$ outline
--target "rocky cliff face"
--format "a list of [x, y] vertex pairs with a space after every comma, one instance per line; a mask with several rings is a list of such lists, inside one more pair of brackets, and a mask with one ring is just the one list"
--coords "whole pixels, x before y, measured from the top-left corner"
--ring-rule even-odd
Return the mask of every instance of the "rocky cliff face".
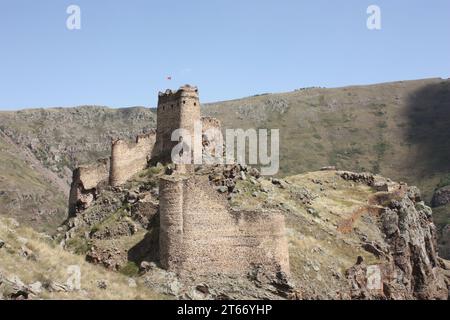
[[450, 259], [450, 185], [442, 186], [442, 184], [448, 184], [448, 178], [444, 179], [444, 183], [441, 183], [441, 186], [435, 190], [432, 201], [433, 210], [434, 214], [434, 219], [436, 223], [438, 231], [438, 242], [441, 256], [447, 259]]
[[361, 260], [349, 270], [347, 274], [352, 285], [351, 296], [358, 298], [421, 299], [447, 299], [449, 280], [446, 276], [445, 265], [437, 255], [436, 228], [432, 220], [432, 210], [423, 203], [419, 192], [416, 188], [404, 187], [404, 192], [398, 192], [393, 198], [383, 199], [384, 208], [380, 208], [379, 228], [384, 239], [385, 248], [379, 244], [371, 244], [366, 248], [377, 255], [384, 256], [386, 262], [380, 266], [380, 290], [371, 291], [368, 277], [363, 275], [368, 275], [367, 265]]

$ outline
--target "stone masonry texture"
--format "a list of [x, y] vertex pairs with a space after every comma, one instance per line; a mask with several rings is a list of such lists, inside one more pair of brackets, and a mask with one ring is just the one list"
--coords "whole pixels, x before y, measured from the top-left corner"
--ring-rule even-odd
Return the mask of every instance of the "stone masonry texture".
[[244, 274], [254, 266], [261, 265], [268, 271], [276, 272], [282, 271], [289, 275], [289, 257], [285, 229], [284, 216], [276, 211], [263, 212], [232, 211], [228, 208], [226, 199], [209, 185], [208, 177], [203, 176], [169, 176], [161, 179], [160, 184], [160, 260], [163, 267], [169, 270], [180, 273], [208, 274], [213, 273]]

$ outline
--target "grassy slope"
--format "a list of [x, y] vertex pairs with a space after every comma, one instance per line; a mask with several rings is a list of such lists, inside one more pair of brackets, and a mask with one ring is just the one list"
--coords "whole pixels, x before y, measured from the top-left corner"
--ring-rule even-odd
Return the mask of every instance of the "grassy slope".
[[33, 153], [44, 163], [49, 167], [62, 174], [64, 167], [72, 169], [79, 164], [92, 162], [98, 158], [108, 156], [110, 152], [110, 138], [127, 138], [134, 139], [136, 135], [150, 128], [156, 127], [155, 116], [151, 109], [140, 107], [117, 109], [111, 109], [106, 107], [88, 106], [72, 108], [29, 109], [16, 112], [0, 112], [0, 128], [16, 142], [25, 147], [32, 145]]
[[10, 216], [15, 218], [21, 222], [31, 226], [40, 231], [49, 230], [55, 230], [58, 225], [62, 222], [66, 215], [66, 208], [67, 202], [63, 192], [43, 176], [38, 173], [30, 163], [26, 161], [14, 145], [12, 145], [0, 136], [0, 214], [6, 216]]
[[343, 169], [357, 171], [369, 171], [417, 185], [424, 190], [428, 199], [442, 175], [450, 172], [450, 81], [438, 79], [397, 82], [368, 86], [327, 89], [315, 88], [280, 94], [263, 95], [225, 102], [211, 104], [204, 106], [204, 113], [219, 118], [227, 128], [280, 128], [280, 140], [281, 172], [284, 176], [316, 170], [322, 166], [335, 165]]
[[[34, 298], [55, 299], [161, 299], [166, 297], [152, 292], [137, 280], [137, 287], [129, 287], [129, 278], [118, 273], [110, 272], [103, 268], [85, 262], [84, 257], [72, 254], [58, 247], [44, 236], [28, 228], [18, 226], [13, 221], [0, 217], [0, 238], [8, 245], [0, 249], [0, 273], [5, 277], [18, 276], [27, 286], [39, 280], [43, 284], [50, 282], [50, 281], [65, 284], [69, 276], [67, 267], [74, 265], [80, 266], [81, 272], [81, 290], [68, 292], [50, 292], [45, 290]], [[33, 252], [35, 259], [28, 259], [20, 254], [24, 247]], [[98, 285], [98, 281], [106, 281], [107, 289], [101, 289]]]
[[[347, 269], [354, 265], [358, 256], [362, 256], [367, 264], [376, 264], [380, 262], [379, 258], [364, 250], [361, 246], [360, 234], [366, 235], [368, 240], [380, 243], [384, 241], [375, 221], [377, 217], [365, 212], [353, 225], [354, 229], [348, 233], [343, 233], [338, 230], [337, 226], [349, 219], [356, 210], [366, 205], [370, 196], [374, 194], [374, 190], [366, 185], [352, 183], [337, 176], [334, 171], [318, 171], [287, 177], [286, 180], [289, 184], [287, 188], [278, 188], [268, 181], [263, 181], [261, 186], [270, 191], [266, 194], [261, 192], [257, 197], [250, 196], [254, 191], [255, 186], [244, 181], [238, 182], [238, 188], [244, 190], [233, 201], [233, 205], [251, 210], [266, 205], [279, 207], [285, 213], [289, 247], [291, 272], [294, 279], [300, 283], [307, 284], [308, 288], [326, 297], [347, 285], [344, 274]], [[305, 190], [314, 197], [310, 204], [305, 204], [300, 199]], [[312, 181], [321, 181], [320, 185]]]
[[[280, 175], [290, 175], [317, 170], [323, 166], [334, 165], [342, 169], [356, 171], [370, 171], [400, 181], [405, 181], [420, 188], [426, 200], [430, 201], [434, 190], [439, 183], [448, 184], [450, 169], [450, 80], [434, 79], [426, 79], [373, 85], [330, 89], [315, 88], [286, 93], [255, 96], [242, 99], [205, 105], [204, 113], [219, 118], [227, 128], [269, 128], [280, 129]], [[448, 207], [434, 209], [436, 213], [435, 221], [440, 231], [449, 222], [450, 211]], [[449, 240], [440, 238], [441, 244]], [[441, 249], [447, 252], [444, 256], [448, 256], [448, 249]]]

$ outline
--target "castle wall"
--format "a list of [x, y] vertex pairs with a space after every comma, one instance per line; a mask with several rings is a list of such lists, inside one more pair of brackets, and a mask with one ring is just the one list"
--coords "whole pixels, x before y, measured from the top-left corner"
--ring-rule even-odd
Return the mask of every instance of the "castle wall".
[[[206, 161], [213, 161], [218, 157], [223, 156], [223, 146], [224, 142], [221, 130], [222, 128], [221, 123], [218, 119], [211, 117], [201, 117], [202, 127], [202, 140], [203, 156]], [[217, 148], [221, 146], [221, 149]]]
[[213, 117], [201, 117], [201, 120], [203, 131], [204, 132], [209, 129], [216, 129], [221, 130], [221, 122], [217, 119]]
[[110, 176], [110, 184], [113, 186], [117, 186], [122, 184], [135, 174], [147, 167], [147, 164], [152, 154], [156, 139], [156, 135], [154, 131], [147, 134], [137, 136], [135, 143], [128, 143], [122, 140], [117, 140], [112, 143]]
[[207, 274], [214, 273], [241, 274], [246, 273], [255, 265], [262, 264], [266, 270], [275, 272], [280, 270], [289, 273], [289, 257], [285, 229], [284, 216], [277, 212], [249, 212], [245, 211], [233, 212], [228, 208], [226, 199], [209, 185], [208, 178], [200, 176], [192, 176], [188, 178], [169, 177], [161, 179], [160, 190], [160, 211], [161, 217], [160, 250], [161, 264], [169, 270], [181, 273]]
[[109, 176], [109, 159], [101, 159], [92, 165], [81, 166], [73, 171], [73, 175], [69, 197], [69, 216], [75, 216], [79, 212], [86, 209], [94, 201], [97, 194], [99, 185], [103, 183], [107, 183]]

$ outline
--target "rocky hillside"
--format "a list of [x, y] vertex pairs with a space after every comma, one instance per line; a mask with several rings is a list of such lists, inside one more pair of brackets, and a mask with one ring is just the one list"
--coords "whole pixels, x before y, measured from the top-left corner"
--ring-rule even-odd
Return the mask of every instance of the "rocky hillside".
[[[257, 269], [249, 272], [246, 278], [233, 278], [222, 275], [208, 276], [192, 279], [182, 279], [158, 267], [158, 178], [170, 171], [159, 165], [137, 175], [123, 187], [117, 188], [106, 187], [93, 205], [77, 217], [69, 220], [57, 238], [67, 249], [86, 256], [87, 261], [101, 265], [108, 269], [128, 273], [143, 281], [154, 291], [180, 298], [226, 298], [291, 299], [296, 298], [313, 299], [447, 299], [450, 271], [448, 262], [437, 256], [436, 229], [432, 221], [432, 210], [422, 201], [419, 189], [370, 174], [361, 174], [343, 171], [319, 171], [278, 179], [266, 179], [259, 176], [257, 171], [237, 166], [206, 168], [198, 170], [196, 174], [208, 175], [212, 186], [216, 186], [217, 193], [227, 193], [229, 204], [232, 208], [248, 210], [278, 208], [285, 215], [288, 231], [291, 278], [271, 278]], [[374, 270], [379, 272], [379, 283], [376, 288], [370, 283]]]
[[0, 299], [127, 299], [164, 299], [168, 296], [156, 294], [144, 286], [140, 279], [134, 279], [122, 274], [110, 272], [103, 268], [88, 263], [80, 256], [69, 253], [56, 245], [50, 237], [44, 234], [37, 233], [33, 230], [22, 226], [14, 220], [0, 217]]
[[332, 89], [320, 88], [303, 89], [288, 93], [262, 95], [241, 99], [205, 105], [204, 112], [221, 120], [226, 128], [280, 128], [280, 141], [281, 171], [283, 175], [289, 175], [316, 170], [323, 166], [332, 165], [349, 170], [374, 172], [419, 186], [424, 192], [427, 200], [431, 200], [432, 192], [442, 177], [450, 172], [450, 81], [439, 79], [414, 80], [365, 86], [358, 86]]
[[0, 112], [0, 130], [14, 142], [23, 148], [29, 149], [36, 157], [42, 163], [70, 184], [71, 170], [80, 164], [92, 162], [99, 158], [110, 154], [110, 138], [126, 138], [133, 139], [136, 135], [147, 131], [156, 126], [156, 118], [150, 110], [142, 107], [119, 109], [110, 109], [105, 107], [87, 106], [68, 108], [37, 109], [12, 112]]
[[53, 172], [47, 168], [35, 157], [31, 151], [16, 144], [7, 136], [0, 132], [0, 215], [13, 217], [29, 226], [33, 226], [36, 230], [43, 231], [43, 230], [50, 231], [55, 229], [67, 215], [66, 207], [67, 203], [68, 185]]
[[[230, 101], [204, 105], [203, 114], [217, 117], [228, 128], [279, 128], [281, 137], [281, 177], [316, 170], [322, 166], [333, 165], [346, 170], [374, 172], [419, 186], [427, 203], [431, 203], [435, 187], [450, 184], [448, 177], [450, 170], [450, 81], [441, 79], [414, 80], [374, 85], [331, 89], [319, 88], [300, 89], [291, 93], [266, 94]], [[91, 162], [97, 158], [109, 155], [110, 138], [115, 137], [130, 138], [155, 126], [154, 110], [146, 108], [110, 109], [103, 107], [80, 107], [71, 109], [41, 109], [12, 112], [0, 112], [0, 159], [5, 159], [0, 165], [9, 168], [0, 171], [0, 200], [2, 212], [16, 216], [20, 221], [29, 222], [48, 230], [54, 230], [53, 226], [63, 220], [67, 207], [65, 200], [72, 170], [79, 163]], [[36, 171], [36, 165], [47, 171], [38, 174], [45, 188], [53, 191], [36, 193], [37, 187], [26, 183], [26, 177]], [[449, 211], [445, 206], [439, 206], [437, 217], [438, 234], [447, 234]], [[39, 205], [42, 214], [37, 217], [31, 208], [40, 203], [50, 203], [49, 208]], [[46, 193], [37, 200], [28, 195]]]
[[[288, 175], [317, 170], [323, 166], [334, 165], [341, 169], [373, 172], [418, 186], [422, 190], [425, 201], [430, 204], [436, 187], [450, 185], [450, 80], [436, 79], [415, 80], [364, 86], [357, 86], [333, 89], [319, 88], [302, 89], [290, 93], [268, 94], [206, 105], [203, 111], [208, 115], [216, 117], [222, 121], [225, 127], [234, 128], [280, 128], [281, 175]], [[443, 256], [450, 258], [449, 241], [448, 235], [450, 211], [447, 206], [437, 208], [437, 223], [440, 245]]]

